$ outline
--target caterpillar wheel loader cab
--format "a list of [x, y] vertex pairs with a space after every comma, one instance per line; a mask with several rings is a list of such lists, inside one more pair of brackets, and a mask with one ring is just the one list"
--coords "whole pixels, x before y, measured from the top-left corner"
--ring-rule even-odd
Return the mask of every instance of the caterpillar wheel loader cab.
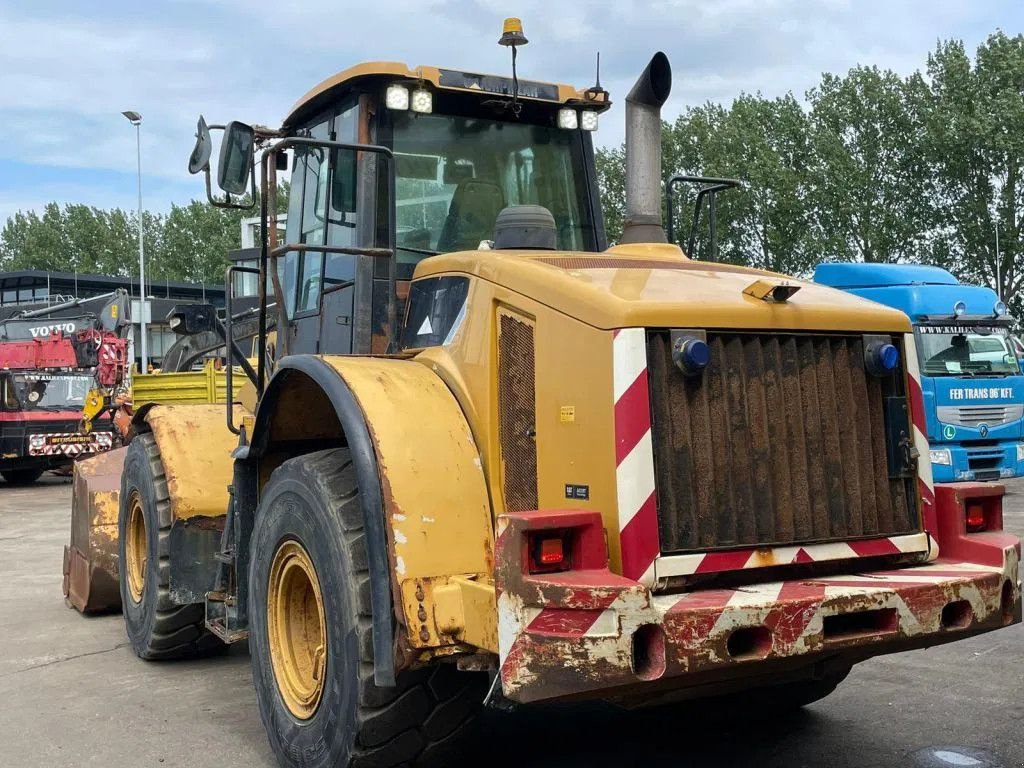
[[[259, 710], [278, 760], [286, 766], [440, 764], [481, 703], [598, 698], [636, 707], [768, 686], [770, 702], [797, 706], [828, 694], [856, 662], [878, 654], [947, 642], [1020, 621], [1019, 541], [1002, 532], [999, 489], [935, 488], [925, 461], [919, 375], [907, 317], [830, 289], [751, 269], [692, 261], [665, 240], [660, 213], [660, 109], [671, 88], [668, 60], [658, 53], [626, 98], [627, 224], [620, 246], [604, 247], [588, 132], [609, 103], [606, 93], [435, 68], [382, 63], [357, 66], [317, 86], [275, 130], [234, 123], [225, 125], [216, 177], [227, 197], [212, 194], [210, 128], [201, 120], [191, 168], [206, 173], [212, 199], [229, 206], [255, 187], [255, 149], [261, 150], [260, 338], [276, 305], [276, 349], [248, 372], [254, 405], [153, 407], [139, 415], [117, 494], [125, 622], [136, 653], [151, 658], [189, 655], [248, 637]], [[294, 153], [288, 226], [280, 245], [274, 196], [280, 156]], [[501, 39], [514, 49], [526, 40], [512, 22]]]

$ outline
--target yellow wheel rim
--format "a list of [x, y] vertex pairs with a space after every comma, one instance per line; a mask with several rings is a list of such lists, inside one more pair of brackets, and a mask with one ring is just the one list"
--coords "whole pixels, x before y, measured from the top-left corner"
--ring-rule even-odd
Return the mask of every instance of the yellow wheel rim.
[[138, 491], [133, 490], [129, 499], [130, 507], [126, 543], [126, 559], [127, 583], [132, 600], [136, 603], [141, 601], [144, 588], [148, 557], [148, 547], [146, 527], [141, 499]]
[[274, 556], [269, 575], [267, 610], [268, 638], [272, 665], [278, 689], [287, 708], [296, 718], [306, 720], [314, 714], [321, 699], [327, 650], [323, 603], [319, 583], [313, 563], [303, 546], [293, 539], [280, 544]]

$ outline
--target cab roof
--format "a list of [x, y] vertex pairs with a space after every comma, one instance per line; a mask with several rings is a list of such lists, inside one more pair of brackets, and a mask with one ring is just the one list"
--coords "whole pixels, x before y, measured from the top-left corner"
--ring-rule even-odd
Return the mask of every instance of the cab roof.
[[[418, 66], [414, 68], [400, 62], [379, 61], [361, 63], [348, 68], [324, 80], [304, 95], [292, 108], [283, 122], [283, 127], [288, 128], [315, 114], [331, 101], [335, 101], [361, 82], [373, 79], [395, 81], [419, 81], [429, 83], [435, 88], [466, 93], [486, 93], [511, 97], [512, 80], [509, 76], [481, 74], [431, 66]], [[580, 90], [571, 85], [519, 79], [518, 97], [523, 100], [564, 104], [587, 104], [601, 112], [611, 106], [607, 93], [602, 91]]]
[[813, 278], [814, 282], [832, 287], [845, 289], [921, 285], [959, 285], [958, 280], [948, 271], [939, 267], [926, 265], [866, 263], [822, 263], [816, 267]]
[[934, 266], [897, 264], [839, 263], [818, 265], [813, 276], [814, 282], [843, 290], [902, 311], [916, 321], [931, 317], [953, 317], [953, 307], [959, 302], [964, 303], [966, 316], [993, 316], [997, 295], [990, 287], [963, 285], [947, 270]]

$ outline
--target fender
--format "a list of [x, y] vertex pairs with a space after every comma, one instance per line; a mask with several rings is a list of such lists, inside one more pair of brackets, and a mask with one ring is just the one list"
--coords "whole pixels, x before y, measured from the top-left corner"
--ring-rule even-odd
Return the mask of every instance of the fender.
[[370, 575], [376, 684], [394, 686], [396, 638], [392, 615], [402, 624], [399, 649], [403, 665], [441, 653], [452, 653], [469, 645], [497, 651], [493, 585], [493, 528], [489, 498], [478, 449], [462, 410], [440, 378], [425, 365], [414, 360], [344, 356], [295, 355], [281, 359], [257, 410], [248, 456], [258, 458], [261, 485], [269, 476], [269, 470], [287, 458], [334, 444], [348, 445], [359, 482]]
[[[135, 414], [132, 425], [136, 433], [152, 432], [159, 450], [170, 504], [169, 583], [172, 600], [183, 605], [205, 602], [206, 593], [214, 588], [229, 497], [228, 488], [233, 478], [233, 452], [239, 439], [227, 429], [224, 418], [225, 405], [221, 404], [145, 405]], [[235, 405], [235, 419], [240, 420], [246, 411]]]

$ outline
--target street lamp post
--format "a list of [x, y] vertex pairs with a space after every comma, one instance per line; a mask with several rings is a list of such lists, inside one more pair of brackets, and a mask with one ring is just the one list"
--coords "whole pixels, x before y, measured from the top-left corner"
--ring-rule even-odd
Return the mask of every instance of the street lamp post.
[[146, 314], [147, 303], [146, 299], [143, 233], [142, 184], [141, 173], [141, 141], [140, 128], [142, 120], [142, 115], [134, 111], [123, 111], [123, 115], [136, 128], [137, 136], [137, 175], [138, 197], [138, 238], [140, 285], [140, 326], [141, 348], [141, 361], [140, 374], [148, 373], [147, 335]]
[[995, 257], [996, 291], [997, 299], [1002, 300], [1001, 291], [1001, 261], [999, 241], [999, 222], [996, 218], [995, 225]]

